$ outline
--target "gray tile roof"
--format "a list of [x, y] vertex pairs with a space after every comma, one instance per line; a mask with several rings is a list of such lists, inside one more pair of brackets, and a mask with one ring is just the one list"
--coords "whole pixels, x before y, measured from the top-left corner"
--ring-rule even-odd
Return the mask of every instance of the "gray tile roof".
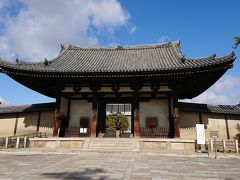
[[228, 114], [240, 114], [240, 108], [239, 106], [223, 105], [208, 105], [209, 110], [213, 113], [217, 113]]
[[192, 59], [184, 57], [181, 53], [179, 42], [168, 42], [170, 43], [148, 45], [134, 46], [101, 47], [78, 47], [69, 45], [67, 46], [63, 46], [63, 49], [59, 56], [52, 60], [48, 61], [48, 65], [45, 65], [43, 61], [39, 63], [28, 63], [20, 61], [15, 63], [11, 63], [6, 61], [0, 61], [0, 67], [20, 70], [27, 71], [31, 71], [56, 73], [90, 73], [99, 72], [97, 73], [106, 72], [142, 72], [163, 71], [167, 71], [198, 68], [221, 64], [229, 61], [233, 61], [234, 57], [234, 54], [219, 58], [212, 56], [205, 58]]
[[[215, 113], [218, 114], [225, 114], [240, 115], [240, 106], [234, 105], [213, 105], [203, 104], [191, 103], [179, 102], [179, 106], [181, 111], [185, 111], [190, 112], [188, 111], [197, 112]], [[23, 113], [26, 112], [30, 112], [49, 111], [53, 111], [55, 107], [56, 104], [54, 103], [41, 103], [39, 104], [20, 105], [6, 106], [0, 106], [0, 114]], [[110, 112], [110, 106], [107, 106], [108, 111]], [[127, 107], [126, 110], [127, 111], [131, 110], [129, 108], [131, 107]]]
[[221, 114], [231, 114], [240, 115], [240, 106], [238, 105], [213, 105], [205, 104], [189, 103], [179, 102], [180, 110], [185, 111], [202, 112], [214, 113]]
[[34, 104], [20, 105], [5, 105], [7, 106], [0, 105], [0, 114], [9, 114], [18, 113], [31, 112], [48, 111], [53, 111], [55, 107], [55, 103], [42, 103], [38, 104]]

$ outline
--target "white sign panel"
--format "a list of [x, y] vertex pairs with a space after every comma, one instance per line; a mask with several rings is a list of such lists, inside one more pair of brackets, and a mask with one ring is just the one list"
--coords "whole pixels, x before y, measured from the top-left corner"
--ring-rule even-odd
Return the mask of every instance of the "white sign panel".
[[210, 137], [213, 138], [218, 138], [218, 131], [210, 131]]
[[87, 133], [87, 128], [80, 128], [80, 133]]
[[205, 144], [205, 137], [204, 124], [196, 124], [196, 128], [197, 140], [197, 144]]

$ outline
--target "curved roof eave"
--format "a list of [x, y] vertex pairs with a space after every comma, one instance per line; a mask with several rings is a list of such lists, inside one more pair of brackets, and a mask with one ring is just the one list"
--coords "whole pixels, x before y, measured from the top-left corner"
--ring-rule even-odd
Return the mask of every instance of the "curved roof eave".
[[[175, 67], [163, 69], [139, 69], [125, 70], [125, 69], [117, 71], [103, 71], [105, 70], [100, 71], [94, 70], [96, 71], [73, 71], [69, 70], [67, 71], [63, 71], [55, 69], [45, 69], [44, 67], [36, 69], [35, 66], [41, 63], [28, 63], [20, 64], [12, 63], [5, 61], [0, 60], [0, 72], [17, 72], [31, 75], [31, 73], [36, 74], [45, 74], [49, 75], [53, 74], [64, 75], [81, 75], [88, 74], [88, 75], [93, 73], [96, 74], [112, 74], [127, 73], [131, 74], [131, 73], [135, 74], [142, 73], [168, 73], [180, 71], [186, 71], [206, 69], [211, 68], [215, 66], [224, 66], [227, 64], [231, 67], [233, 62], [236, 58], [234, 53], [221, 57], [217, 58], [215, 56], [205, 57], [207, 58], [194, 59], [186, 58], [182, 63], [187, 65], [180, 67]], [[25, 66], [26, 65], [31, 67], [25, 68], [21, 66]]]

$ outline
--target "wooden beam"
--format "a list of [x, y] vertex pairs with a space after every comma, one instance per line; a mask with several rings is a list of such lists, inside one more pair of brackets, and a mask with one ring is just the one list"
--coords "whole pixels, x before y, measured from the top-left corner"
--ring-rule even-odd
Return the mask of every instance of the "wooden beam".
[[138, 108], [134, 108], [134, 137], [140, 137], [140, 128], [139, 125], [140, 127], [139, 122], [139, 109]]
[[180, 138], [180, 114], [179, 109], [176, 105], [174, 108], [174, 115], [173, 116], [174, 120], [174, 124], [175, 136], [176, 138]]
[[174, 94], [173, 97], [173, 106], [174, 108], [173, 113], [174, 129], [174, 137], [179, 138], [180, 138], [180, 113], [178, 105], [178, 98], [177, 94]]
[[226, 113], [225, 116], [225, 123], [226, 129], [227, 139], [230, 139], [229, 127], [228, 122], [228, 117]]
[[54, 137], [58, 136], [59, 122], [59, 110], [57, 107], [54, 112], [54, 116], [53, 127], [53, 135]]
[[139, 99], [137, 91], [136, 93], [134, 103], [134, 137], [138, 138], [139, 136], [140, 138], [140, 130], [139, 115]]
[[36, 132], [39, 132], [39, 129], [41, 117], [41, 111], [39, 111], [38, 114], [37, 127]]
[[71, 98], [68, 99], [68, 104], [67, 115], [67, 119], [66, 128], [70, 127], [69, 126], [70, 117], [71, 103]]
[[97, 108], [98, 106], [97, 97], [95, 94], [93, 100], [92, 104], [92, 108], [93, 114], [91, 126], [91, 137], [96, 137], [96, 133], [97, 119]]
[[202, 117], [202, 112], [199, 112], [199, 123], [202, 124], [203, 124]]
[[53, 127], [53, 135], [54, 137], [58, 136], [59, 124], [60, 107], [60, 104], [61, 98], [59, 95], [57, 99], [56, 97], [56, 107], [54, 111]]
[[17, 112], [16, 116], [14, 130], [14, 137], [16, 135], [18, 123], [19, 114]]
[[173, 116], [172, 113], [173, 115], [172, 108], [173, 110], [172, 105], [172, 100], [170, 95], [169, 94], [168, 101], [168, 113], [169, 127], [169, 137], [172, 138], [174, 137], [174, 127]]

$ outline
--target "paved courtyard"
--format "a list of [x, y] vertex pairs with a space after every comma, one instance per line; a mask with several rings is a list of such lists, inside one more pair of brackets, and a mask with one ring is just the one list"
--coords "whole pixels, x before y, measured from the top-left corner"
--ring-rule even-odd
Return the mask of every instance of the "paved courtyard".
[[175, 156], [146, 153], [127, 152], [119, 153], [114, 152], [109, 153], [91, 152], [81, 152], [77, 154], [38, 154], [16, 153], [6, 153], [2, 152], [0, 155], [0, 179], [85, 179], [87, 180], [96, 179], [172, 179], [223, 179], [227, 180], [234, 179], [240, 179], [240, 161], [239, 157], [233, 158], [226, 157], [217, 159], [205, 157], [192, 157], [173, 155]]

